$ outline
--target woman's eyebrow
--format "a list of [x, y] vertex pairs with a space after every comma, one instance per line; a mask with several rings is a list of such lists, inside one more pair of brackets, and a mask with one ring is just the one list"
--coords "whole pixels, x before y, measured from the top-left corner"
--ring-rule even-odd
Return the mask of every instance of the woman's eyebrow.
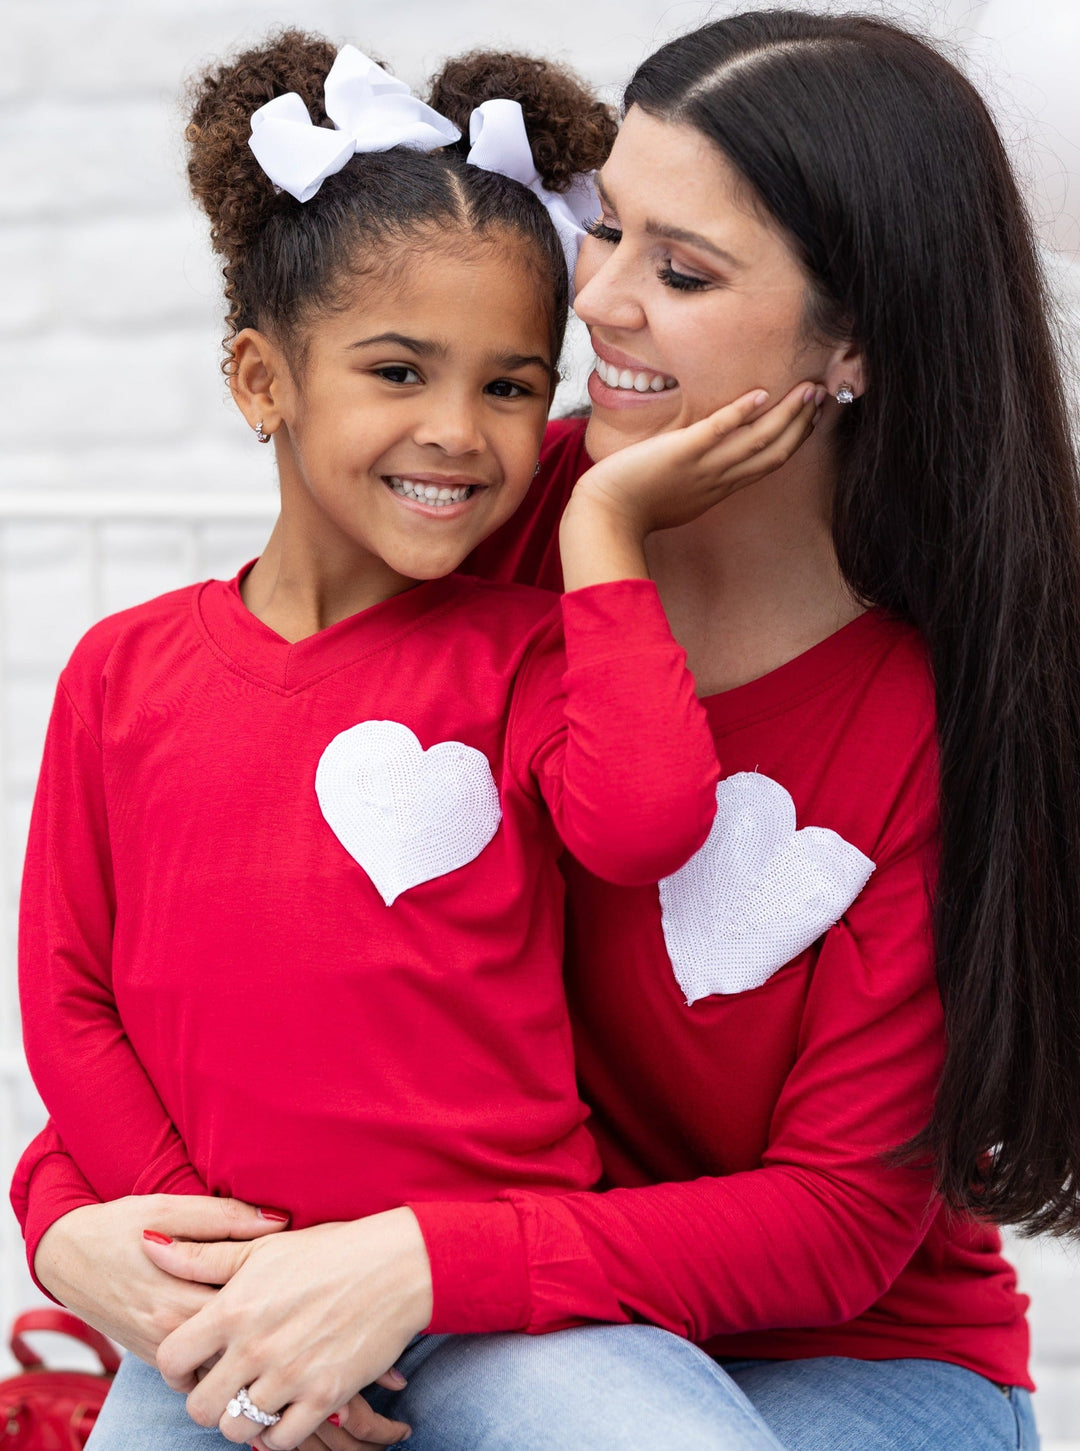
[[[734, 256], [703, 235], [687, 229], [666, 225], [650, 219], [646, 221], [644, 229], [648, 235], [663, 239], [680, 242], [697, 247], [715, 256], [730, 267], [737, 268], [742, 266]], [[597, 191], [604, 205], [617, 214], [617, 210], [598, 172], [594, 179]]]
[[661, 224], [652, 220], [647, 220], [644, 229], [648, 235], [693, 246], [712, 254], [732, 268], [739, 268], [742, 264], [731, 254], [703, 235], [684, 228]]

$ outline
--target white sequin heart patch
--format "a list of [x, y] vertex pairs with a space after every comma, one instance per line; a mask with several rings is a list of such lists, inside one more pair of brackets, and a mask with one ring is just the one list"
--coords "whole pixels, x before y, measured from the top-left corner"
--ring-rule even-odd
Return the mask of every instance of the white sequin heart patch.
[[677, 872], [659, 883], [664, 938], [677, 980], [689, 1005], [708, 995], [737, 993], [760, 986], [777, 970], [802, 953], [842, 916], [863, 889], [876, 864], [832, 830], [810, 826], [797, 831], [793, 798], [779, 783], [762, 774], [743, 772], [721, 781], [717, 788], [717, 813], [706, 844]]
[[414, 733], [398, 721], [366, 721], [338, 734], [324, 750], [316, 771], [315, 786], [322, 814], [343, 846], [369, 876], [388, 907], [406, 890], [455, 870], [475, 859], [494, 837], [502, 817], [498, 792], [487, 757], [480, 751], [456, 741], [440, 742], [424, 751]]

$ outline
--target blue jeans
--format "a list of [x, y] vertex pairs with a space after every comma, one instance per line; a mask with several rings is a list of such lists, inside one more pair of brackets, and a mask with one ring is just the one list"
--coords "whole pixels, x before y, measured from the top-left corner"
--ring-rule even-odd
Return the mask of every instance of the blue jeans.
[[[975, 1373], [942, 1362], [922, 1360], [863, 1361], [829, 1358], [791, 1362], [745, 1361], [719, 1366], [689, 1343], [652, 1326], [600, 1327], [567, 1330], [548, 1335], [430, 1336], [413, 1343], [398, 1362], [410, 1385], [399, 1394], [372, 1387], [368, 1398], [376, 1410], [412, 1424], [410, 1451], [642, 1451], [647, 1447], [675, 1451], [1037, 1451], [1038, 1439], [1027, 1392], [1004, 1392]], [[156, 1372], [130, 1356], [124, 1362], [86, 1451], [224, 1451], [229, 1445], [217, 1431], [200, 1428], [187, 1417], [183, 1398], [167, 1389]]]

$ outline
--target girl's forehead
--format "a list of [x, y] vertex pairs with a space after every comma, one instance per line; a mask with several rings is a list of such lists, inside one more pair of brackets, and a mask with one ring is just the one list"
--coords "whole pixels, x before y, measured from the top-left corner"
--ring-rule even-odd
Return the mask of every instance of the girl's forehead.
[[443, 356], [477, 353], [535, 358], [552, 367], [550, 334], [552, 299], [544, 296], [539, 267], [523, 247], [497, 246], [481, 241], [469, 248], [465, 238], [461, 247], [418, 246], [387, 274], [360, 277], [348, 303], [325, 319], [335, 339], [350, 347], [376, 339], [398, 337], [421, 343]]

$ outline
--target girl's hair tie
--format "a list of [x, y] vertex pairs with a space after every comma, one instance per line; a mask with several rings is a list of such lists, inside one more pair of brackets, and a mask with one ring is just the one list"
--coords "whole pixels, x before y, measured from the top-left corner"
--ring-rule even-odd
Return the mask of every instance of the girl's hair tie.
[[278, 96], [252, 113], [249, 146], [264, 171], [278, 189], [286, 191], [302, 204], [314, 197], [327, 177], [341, 170], [355, 153], [385, 151], [400, 145], [428, 152], [459, 140], [461, 132], [446, 118], [414, 96], [406, 84], [394, 78], [356, 48], [348, 44], [339, 51], [324, 84], [325, 110], [335, 129], [314, 125], [302, 98], [295, 91]]
[[563, 248], [572, 287], [578, 252], [588, 224], [599, 214], [600, 206], [592, 172], [577, 173], [566, 193], [553, 192], [544, 186], [533, 159], [520, 103], [507, 99], [491, 99], [472, 111], [469, 126], [470, 149], [467, 163], [518, 181], [535, 194], [548, 212]]

